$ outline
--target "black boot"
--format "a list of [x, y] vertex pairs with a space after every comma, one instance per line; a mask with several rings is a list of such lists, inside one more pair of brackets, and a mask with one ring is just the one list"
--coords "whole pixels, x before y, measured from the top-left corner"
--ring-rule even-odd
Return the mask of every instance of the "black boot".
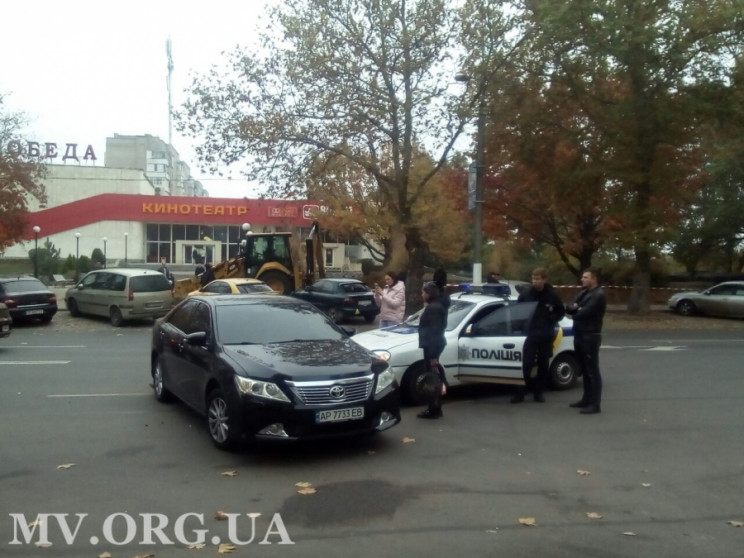
[[580, 400], [573, 403], [569, 404], [569, 407], [574, 408], [584, 408], [589, 406], [589, 403], [587, 402], [583, 399]]
[[542, 392], [536, 392], [538, 391], [534, 392], [533, 397], [535, 402], [543, 403], [546, 401]]
[[580, 413], [583, 414], [597, 414], [601, 412], [600, 407], [599, 405], [587, 405], [587, 406], [581, 409]]
[[417, 415], [418, 418], [427, 419], [437, 419], [442, 417], [443, 415], [441, 408], [428, 408], [422, 412]]
[[520, 403], [524, 402], [524, 390], [520, 387], [514, 394], [509, 402], [513, 404]]

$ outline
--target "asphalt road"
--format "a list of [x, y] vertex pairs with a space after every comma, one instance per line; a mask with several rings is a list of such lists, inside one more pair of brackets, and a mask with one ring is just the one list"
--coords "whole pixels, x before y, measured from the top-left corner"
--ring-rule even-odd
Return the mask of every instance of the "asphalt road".
[[[582, 416], [566, 405], [580, 396], [579, 390], [549, 393], [545, 404], [509, 405], [509, 393], [504, 388], [475, 386], [451, 390], [440, 422], [415, 419], [416, 409], [404, 409], [403, 423], [382, 435], [359, 440], [316, 444], [264, 445], [236, 454], [220, 452], [210, 445], [202, 419], [179, 404], [157, 404], [148, 383], [149, 323], [116, 329], [100, 320], [72, 320], [62, 314], [49, 326], [20, 326], [0, 347], [0, 556], [129, 556], [153, 554], [157, 557], [219, 555], [212, 537], [229, 542], [231, 521], [216, 521], [216, 512], [236, 513], [232, 537], [253, 543], [235, 545], [232, 555], [339, 557], [434, 556], [730, 558], [743, 556], [744, 530], [735, 526], [744, 521], [744, 443], [741, 432], [744, 387], [742, 330], [633, 330], [608, 332], [601, 355], [605, 391], [602, 415]], [[69, 514], [45, 517], [49, 548], [37, 547], [42, 527], [21, 527], [41, 514]], [[148, 522], [167, 521], [162, 538], [143, 545]], [[189, 550], [197, 530], [206, 530], [207, 548]], [[296, 483], [310, 483], [317, 492], [303, 495]], [[525, 518], [534, 518], [535, 526], [520, 525]], [[253, 526], [247, 513], [260, 513]], [[295, 544], [279, 545], [285, 535]], [[184, 522], [179, 541], [177, 521]]]

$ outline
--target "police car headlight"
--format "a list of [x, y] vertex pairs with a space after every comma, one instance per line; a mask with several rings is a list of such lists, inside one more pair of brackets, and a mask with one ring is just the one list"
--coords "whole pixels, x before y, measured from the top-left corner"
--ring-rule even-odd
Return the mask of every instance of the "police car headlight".
[[379, 393], [388, 387], [393, 383], [395, 378], [393, 373], [388, 369], [378, 375], [377, 379], [377, 383], [375, 391], [375, 395]]
[[279, 387], [274, 383], [251, 379], [239, 376], [235, 376], [236, 386], [241, 394], [264, 398], [277, 401], [290, 403], [289, 399]]
[[387, 362], [391, 359], [391, 355], [389, 351], [383, 350], [373, 350], [372, 352], [375, 356], [384, 361]]

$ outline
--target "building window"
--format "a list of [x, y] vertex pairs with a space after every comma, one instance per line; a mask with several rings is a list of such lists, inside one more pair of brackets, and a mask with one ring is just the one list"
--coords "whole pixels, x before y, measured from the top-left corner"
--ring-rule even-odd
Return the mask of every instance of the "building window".
[[329, 248], [326, 248], [325, 253], [325, 264], [328, 268], [333, 266], [333, 249]]

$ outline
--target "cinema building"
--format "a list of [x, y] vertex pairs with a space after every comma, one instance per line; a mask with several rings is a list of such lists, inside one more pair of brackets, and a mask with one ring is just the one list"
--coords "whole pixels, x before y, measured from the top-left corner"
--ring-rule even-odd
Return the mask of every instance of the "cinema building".
[[[60, 257], [90, 255], [96, 247], [105, 253], [108, 265], [146, 263], [156, 263], [164, 256], [170, 264], [193, 264], [194, 253], [204, 255], [207, 260], [218, 262], [237, 255], [243, 234], [241, 226], [248, 222], [254, 232], [292, 231], [304, 238], [309, 232], [313, 217], [321, 208], [306, 201], [212, 198], [200, 183], [191, 177], [189, 169], [171, 146], [153, 136], [117, 136], [107, 139], [104, 166], [47, 163], [46, 192], [48, 201], [43, 209], [35, 199], [30, 200], [30, 213], [24, 242], [7, 249], [4, 256], [8, 258], [25, 258], [38, 240], [39, 246], [47, 239], [61, 251]], [[330, 270], [358, 271], [361, 267], [359, 249], [340, 243], [324, 243], [325, 263]]]

